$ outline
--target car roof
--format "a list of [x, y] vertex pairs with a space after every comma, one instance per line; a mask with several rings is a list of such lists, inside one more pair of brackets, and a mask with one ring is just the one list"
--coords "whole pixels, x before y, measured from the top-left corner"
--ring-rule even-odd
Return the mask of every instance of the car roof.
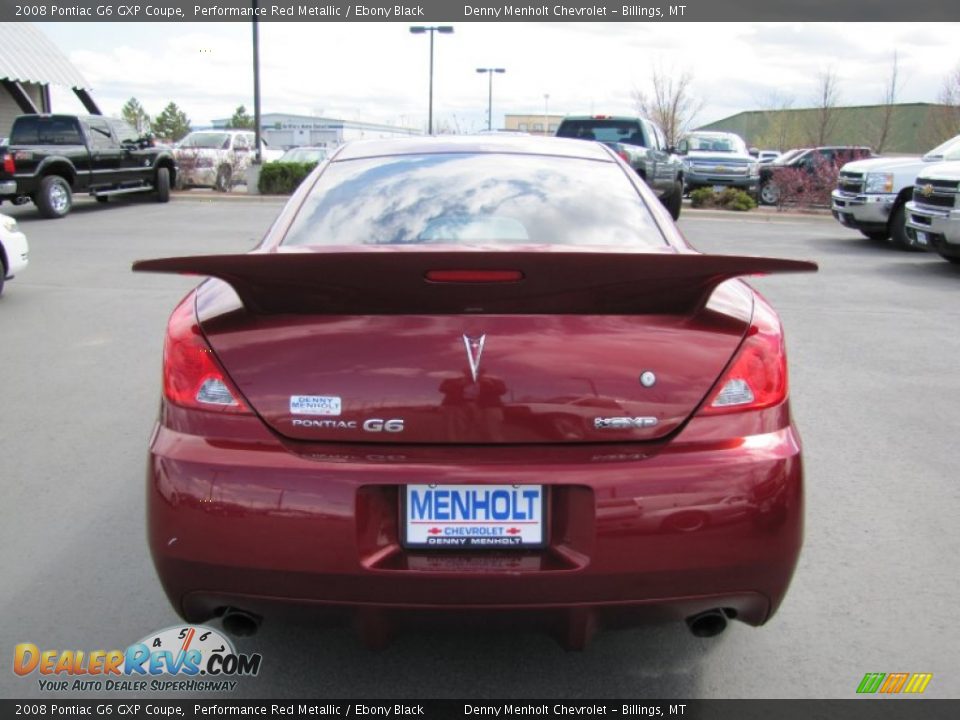
[[503, 136], [485, 135], [481, 136], [443, 136], [435, 137], [423, 136], [391, 139], [354, 141], [344, 145], [335, 157], [335, 161], [384, 156], [442, 153], [495, 153], [555, 156], [613, 162], [610, 153], [601, 143], [563, 138], [527, 136]]

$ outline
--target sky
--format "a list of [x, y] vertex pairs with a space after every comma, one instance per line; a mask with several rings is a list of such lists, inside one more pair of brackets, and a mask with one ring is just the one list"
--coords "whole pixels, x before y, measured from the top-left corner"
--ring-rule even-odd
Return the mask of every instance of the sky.
[[[477, 67], [504, 67], [507, 72], [493, 79], [493, 125], [502, 128], [504, 113], [617, 114], [636, 112], [636, 91], [649, 91], [653, 67], [675, 76], [687, 71], [692, 77], [692, 93], [703, 104], [694, 124], [705, 124], [745, 110], [813, 106], [820, 74], [831, 69], [839, 79], [839, 105], [877, 104], [882, 100], [894, 53], [899, 57], [899, 102], [935, 102], [948, 72], [960, 64], [959, 23], [549, 23], [457, 23], [452, 35], [435, 35], [434, 124], [457, 131], [471, 132], [486, 128], [488, 80]], [[430, 38], [408, 33], [408, 23], [260, 23], [262, 112], [283, 112], [426, 128]], [[60, 47], [93, 87], [93, 96], [106, 114], [116, 114], [129, 97], [136, 97], [153, 117], [174, 100], [198, 128], [230, 115], [241, 103], [253, 112], [251, 23], [40, 23], [39, 27]], [[53, 96], [55, 110], [81, 110], [70, 93], [56, 91]]]

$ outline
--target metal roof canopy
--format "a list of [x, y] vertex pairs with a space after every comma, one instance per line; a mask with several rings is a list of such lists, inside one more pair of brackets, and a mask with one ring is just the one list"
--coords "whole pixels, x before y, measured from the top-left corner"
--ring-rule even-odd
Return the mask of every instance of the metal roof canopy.
[[90, 85], [52, 41], [31, 23], [0, 23], [0, 80], [11, 93], [25, 112], [37, 112], [24, 106], [22, 96], [11, 89], [21, 83], [32, 83], [40, 85], [54, 84], [72, 89], [90, 113], [101, 114], [89, 93]]

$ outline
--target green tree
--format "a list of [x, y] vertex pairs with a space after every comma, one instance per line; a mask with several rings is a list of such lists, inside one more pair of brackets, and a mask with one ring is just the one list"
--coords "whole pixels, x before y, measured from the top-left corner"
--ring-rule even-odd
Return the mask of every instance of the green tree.
[[254, 129], [254, 119], [248, 114], [244, 105], [239, 105], [230, 119], [228, 127], [238, 129]]
[[149, 116], [136, 98], [132, 97], [127, 102], [121, 109], [121, 116], [125, 121], [136, 129], [139, 134], [144, 134], [151, 130], [151, 122]]
[[170, 102], [154, 120], [152, 124], [152, 129], [155, 136], [175, 142], [180, 140], [191, 131], [189, 118], [178, 107], [174, 102]]

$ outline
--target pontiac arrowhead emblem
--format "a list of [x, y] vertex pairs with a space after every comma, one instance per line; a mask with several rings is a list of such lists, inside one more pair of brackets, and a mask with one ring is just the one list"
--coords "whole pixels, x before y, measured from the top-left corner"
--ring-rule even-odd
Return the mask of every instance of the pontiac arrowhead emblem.
[[471, 338], [464, 334], [463, 339], [466, 350], [472, 378], [474, 382], [477, 382], [478, 375], [481, 357], [485, 341], [485, 335], [482, 335], [477, 338]]

